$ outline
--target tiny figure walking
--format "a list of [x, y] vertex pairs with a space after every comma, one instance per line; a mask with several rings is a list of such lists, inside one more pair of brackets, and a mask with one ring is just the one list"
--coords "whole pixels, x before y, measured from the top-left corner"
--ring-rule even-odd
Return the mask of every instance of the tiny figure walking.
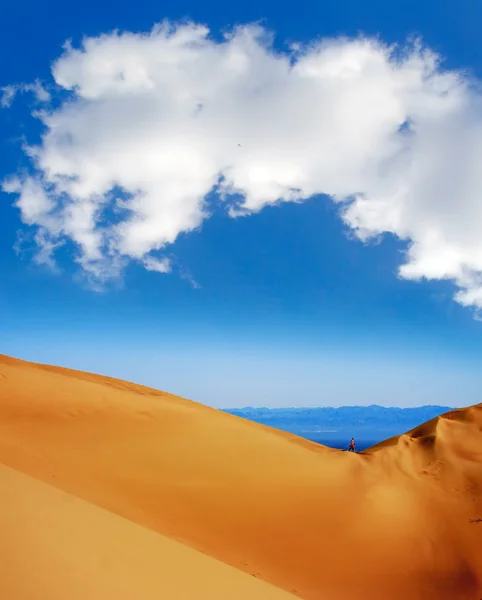
[[352, 438], [349, 446], [348, 451], [355, 452], [355, 442], [354, 438]]

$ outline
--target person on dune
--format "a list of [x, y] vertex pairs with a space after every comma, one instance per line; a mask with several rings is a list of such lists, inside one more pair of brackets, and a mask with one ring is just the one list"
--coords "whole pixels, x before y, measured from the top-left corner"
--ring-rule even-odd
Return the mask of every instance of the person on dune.
[[354, 438], [352, 438], [349, 446], [348, 451], [355, 452], [355, 442]]

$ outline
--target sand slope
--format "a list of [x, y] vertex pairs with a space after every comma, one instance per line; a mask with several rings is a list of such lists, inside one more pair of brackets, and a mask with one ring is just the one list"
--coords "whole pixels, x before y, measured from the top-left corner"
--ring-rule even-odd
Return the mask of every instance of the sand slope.
[[32, 364], [0, 356], [0, 462], [226, 563], [306, 599], [395, 600], [401, 599], [478, 600], [482, 595], [482, 523], [475, 520], [482, 517], [482, 405], [449, 414], [360, 455], [338, 452], [150, 388], [88, 374]]
[[140, 598], [144, 600], [216, 600], [258, 598], [265, 600], [294, 600], [293, 596], [279, 589], [111, 513], [6, 467], [0, 465], [0, 535], [2, 542], [0, 549], [0, 597], [10, 600], [104, 600], [108, 599], [129, 600]]

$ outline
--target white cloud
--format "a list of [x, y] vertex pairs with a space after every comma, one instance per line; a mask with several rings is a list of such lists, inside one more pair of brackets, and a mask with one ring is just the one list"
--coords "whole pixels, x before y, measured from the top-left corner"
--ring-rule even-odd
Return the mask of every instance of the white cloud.
[[39, 228], [35, 235], [35, 240], [38, 250], [34, 257], [34, 261], [35, 263], [49, 267], [53, 272], [58, 272], [58, 267], [53, 257], [55, 251], [64, 244], [63, 240], [55, 240], [45, 228]]
[[0, 101], [0, 105], [2, 108], [6, 108], [10, 107], [13, 101], [16, 94], [16, 88], [12, 85], [8, 85], [0, 88], [1, 97]]
[[[207, 28], [192, 24], [176, 26], [164, 23], [147, 34], [114, 33], [84, 40], [79, 50], [68, 45], [51, 70], [56, 84], [71, 94], [56, 108], [36, 114], [46, 128], [40, 146], [27, 149], [34, 165], [34, 174], [7, 190], [20, 194], [17, 204], [26, 223], [39, 226], [52, 240], [69, 239], [79, 247], [79, 263], [92, 275], [105, 278], [120, 272], [127, 259], [142, 261], [145, 267], [166, 272], [169, 263], [155, 260], [148, 253], [165, 248], [181, 233], [196, 229], [209, 215], [203, 199], [216, 187], [221, 200], [238, 193], [242, 201], [229, 209], [232, 215], [254, 212], [276, 202], [302, 200], [323, 192], [341, 204], [344, 220], [363, 241], [388, 231], [410, 243], [400, 277], [412, 279], [451, 279], [461, 288], [455, 297], [460, 303], [482, 308], [482, 171], [477, 164], [482, 152], [482, 96], [479, 83], [464, 74], [442, 70], [436, 55], [415, 43], [401, 50], [389, 47], [374, 39], [329, 39], [304, 46], [298, 43], [287, 53], [274, 53], [268, 33], [256, 25], [238, 28], [218, 43], [210, 38]], [[115, 210], [124, 218], [113, 220], [105, 215]]]
[[24, 92], [32, 93], [37, 101], [41, 103], [48, 103], [51, 99], [51, 95], [45, 88], [40, 81], [36, 80], [33, 84], [12, 84], [0, 88], [1, 99], [0, 97], [0, 106], [3, 108], [9, 108], [12, 104], [16, 96], [20, 93], [26, 93]]
[[56, 206], [44, 188], [41, 181], [30, 176], [22, 181], [15, 177], [5, 181], [3, 185], [3, 190], [8, 193], [18, 193], [18, 198], [15, 205], [20, 209], [23, 222], [29, 225], [36, 225], [50, 229], [54, 229], [55, 218], [51, 214]]
[[169, 273], [171, 270], [171, 265], [170, 260], [166, 258], [160, 259], [150, 256], [146, 256], [143, 260], [143, 264], [146, 269], [150, 271], [153, 271], [161, 273]]

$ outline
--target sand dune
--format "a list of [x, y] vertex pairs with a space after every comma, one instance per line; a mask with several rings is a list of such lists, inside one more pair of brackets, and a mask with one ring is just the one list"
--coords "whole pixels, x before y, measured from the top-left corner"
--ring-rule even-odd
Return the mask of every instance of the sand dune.
[[10, 600], [104, 600], [108, 599], [125, 600], [140, 598], [147, 600], [165, 598], [172, 600], [216, 600], [258, 598], [266, 600], [294, 600], [294, 596], [180, 544], [50, 486], [0, 465], [0, 531], [2, 542], [0, 549], [0, 597]]
[[[360, 454], [341, 453], [150, 388], [89, 374], [28, 363], [0, 355], [0, 462], [107, 511], [151, 530], [165, 544], [165, 536], [307, 600], [419, 600], [479, 600], [482, 596], [482, 523], [476, 520], [482, 517], [482, 405], [453, 412]], [[29, 567], [19, 553], [16, 576], [25, 577]], [[245, 597], [268, 598], [268, 592], [261, 589]], [[137, 552], [142, 558], [152, 551], [140, 543]], [[23, 484], [13, 488], [20, 498]], [[12, 513], [10, 538], [16, 522]], [[121, 570], [129, 571], [127, 558]]]

